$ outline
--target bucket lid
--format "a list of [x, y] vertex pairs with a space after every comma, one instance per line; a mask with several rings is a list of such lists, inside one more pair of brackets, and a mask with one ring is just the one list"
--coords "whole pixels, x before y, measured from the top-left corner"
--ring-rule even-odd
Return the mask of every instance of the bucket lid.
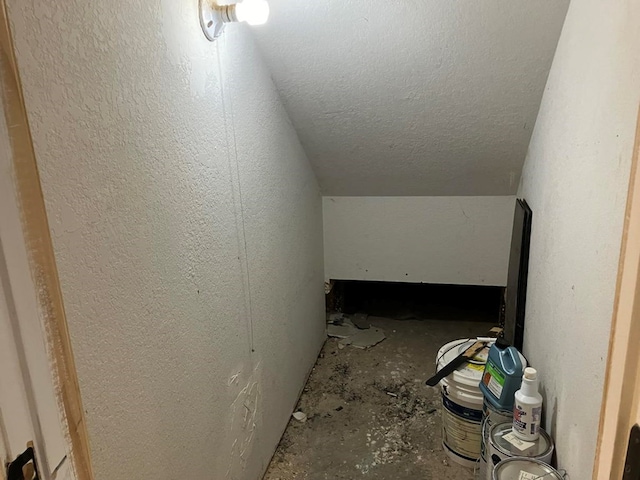
[[553, 446], [550, 438], [546, 432], [540, 429], [540, 437], [534, 441], [521, 441], [512, 438], [512, 423], [508, 422], [495, 425], [491, 428], [490, 435], [491, 441], [498, 451], [510, 457], [518, 456], [519, 457], [539, 457], [548, 455]]
[[[489, 345], [475, 356], [473, 360], [458, 368], [452, 375], [454, 381], [462, 384], [479, 388], [479, 384], [488, 358], [489, 350]], [[437, 358], [437, 370], [439, 370], [462, 353], [473, 344], [476, 340], [461, 339], [450, 342], [445, 345], [439, 350]]]
[[546, 480], [563, 480], [564, 477], [552, 467], [538, 460], [528, 458], [516, 457], [504, 459], [496, 465], [493, 475], [493, 480], [502, 480], [523, 479], [543, 477]]

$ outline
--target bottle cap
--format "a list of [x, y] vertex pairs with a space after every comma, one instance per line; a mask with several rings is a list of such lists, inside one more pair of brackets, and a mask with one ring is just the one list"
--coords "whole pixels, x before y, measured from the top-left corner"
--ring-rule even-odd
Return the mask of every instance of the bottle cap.
[[537, 378], [537, 371], [536, 369], [531, 367], [526, 367], [524, 373], [524, 378], [528, 380], [536, 380]]

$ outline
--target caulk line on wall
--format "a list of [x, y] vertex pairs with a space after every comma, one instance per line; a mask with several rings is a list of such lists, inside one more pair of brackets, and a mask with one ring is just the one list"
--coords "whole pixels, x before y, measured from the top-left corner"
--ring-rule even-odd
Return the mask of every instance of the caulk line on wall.
[[[218, 69], [220, 73], [220, 83], [223, 113], [227, 143], [233, 142], [233, 155], [235, 159], [235, 170], [233, 166], [231, 149], [227, 149], [229, 171], [231, 179], [235, 214], [236, 231], [238, 232], [238, 243], [239, 258], [243, 274], [243, 289], [247, 319], [251, 353], [255, 353], [254, 342], [253, 309], [251, 294], [251, 285], [245, 223], [245, 216], [240, 175], [235, 127], [235, 122], [232, 97], [227, 94], [228, 90], [225, 86], [226, 78], [221, 62], [221, 56], [224, 49], [220, 46], [226, 46], [226, 40], [220, 39], [216, 44]], [[229, 123], [231, 123], [232, 135], [229, 134]], [[230, 116], [227, 115], [227, 101], [228, 103]], [[241, 220], [239, 225], [238, 216]]]

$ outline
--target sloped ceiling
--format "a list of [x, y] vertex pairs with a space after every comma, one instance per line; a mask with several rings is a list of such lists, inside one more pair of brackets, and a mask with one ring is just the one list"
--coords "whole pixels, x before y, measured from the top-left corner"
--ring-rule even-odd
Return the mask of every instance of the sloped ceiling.
[[326, 195], [410, 196], [415, 195], [505, 195], [515, 193], [526, 151], [569, 0], [386, 0], [270, 0], [271, 14], [268, 24], [253, 29], [286, 107]]

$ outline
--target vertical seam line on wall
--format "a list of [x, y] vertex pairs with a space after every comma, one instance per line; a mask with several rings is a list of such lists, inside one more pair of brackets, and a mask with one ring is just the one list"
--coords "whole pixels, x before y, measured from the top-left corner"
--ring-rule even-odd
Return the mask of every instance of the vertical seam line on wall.
[[[239, 163], [235, 128], [233, 102], [230, 94], [229, 97], [229, 108], [231, 128], [232, 134], [230, 139], [229, 130], [229, 118], [227, 115], [227, 91], [225, 87], [226, 78], [223, 72], [221, 61], [221, 50], [220, 46], [224, 39], [220, 37], [217, 41], [217, 57], [218, 69], [220, 73], [220, 83], [221, 87], [223, 115], [225, 124], [225, 133], [228, 145], [232, 140], [233, 146], [233, 155], [235, 159], [235, 166], [241, 219], [240, 226], [242, 242], [242, 248], [244, 248], [244, 260], [246, 272], [247, 297], [248, 311], [248, 319], [251, 353], [255, 352], [254, 343], [253, 310], [252, 302], [250, 273], [245, 223], [245, 216]], [[232, 152], [228, 148], [228, 160], [230, 171], [232, 170]], [[231, 186], [234, 193], [235, 200], [235, 187]]]

